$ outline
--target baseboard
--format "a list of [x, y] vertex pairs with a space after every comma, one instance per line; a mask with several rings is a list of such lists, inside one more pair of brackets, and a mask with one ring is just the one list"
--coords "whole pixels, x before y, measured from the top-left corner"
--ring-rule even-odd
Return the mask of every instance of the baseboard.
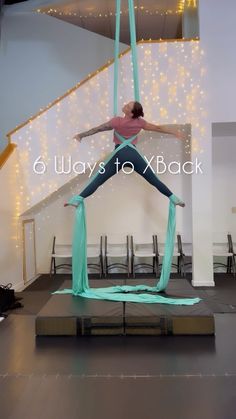
[[16, 292], [20, 292], [22, 291], [35, 281], [40, 275], [41, 274], [37, 274], [36, 276], [26, 283], [26, 284], [21, 282], [15, 285], [14, 284], [14, 288]]
[[21, 290], [24, 286], [24, 285], [23, 281], [19, 281], [18, 283], [13, 283], [12, 286], [12, 290], [13, 288], [16, 292], [20, 292]]
[[192, 286], [195, 287], [215, 287], [215, 285], [214, 281], [203, 281], [201, 282], [192, 280], [191, 283]]

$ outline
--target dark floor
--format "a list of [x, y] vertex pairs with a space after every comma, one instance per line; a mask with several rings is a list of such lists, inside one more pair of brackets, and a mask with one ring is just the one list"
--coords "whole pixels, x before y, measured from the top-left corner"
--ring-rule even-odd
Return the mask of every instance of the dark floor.
[[221, 311], [215, 312], [216, 337], [208, 336], [123, 337], [85, 337], [81, 338], [67, 337], [35, 337], [34, 326], [35, 315], [45, 303], [48, 294], [59, 286], [65, 279], [64, 275], [55, 279], [49, 285], [47, 277], [42, 277], [22, 293], [24, 308], [12, 311], [4, 321], [0, 323], [0, 419], [52, 419], [56, 418], [83, 419], [105, 418], [114, 419], [150, 419], [154, 418], [167, 419], [236, 419], [236, 314], [228, 311], [236, 309], [236, 282], [231, 277], [219, 274], [216, 278], [216, 287], [198, 289], [209, 303]]

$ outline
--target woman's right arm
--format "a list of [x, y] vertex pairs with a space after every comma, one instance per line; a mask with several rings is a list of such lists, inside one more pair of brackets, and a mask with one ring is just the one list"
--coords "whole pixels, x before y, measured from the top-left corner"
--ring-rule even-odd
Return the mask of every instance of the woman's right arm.
[[111, 130], [113, 129], [110, 123], [110, 121], [104, 123], [99, 126], [93, 128], [85, 132], [77, 134], [72, 138], [74, 138], [79, 141], [81, 141], [82, 138], [85, 137], [93, 135], [99, 132], [101, 132]]

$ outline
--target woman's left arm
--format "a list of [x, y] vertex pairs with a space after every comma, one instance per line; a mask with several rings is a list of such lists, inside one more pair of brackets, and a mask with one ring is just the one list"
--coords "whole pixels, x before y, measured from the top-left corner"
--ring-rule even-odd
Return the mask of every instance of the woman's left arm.
[[167, 134], [173, 135], [179, 139], [184, 140], [185, 138], [185, 136], [183, 132], [179, 127], [171, 129], [164, 127], [166, 126], [157, 125], [150, 123], [146, 122], [146, 123], [143, 129], [149, 131], [153, 131], [162, 133]]
[[101, 132], [111, 130], [113, 129], [109, 121], [104, 123], [99, 126], [93, 128], [85, 132], [77, 134], [72, 138], [74, 138], [79, 141], [81, 141], [82, 138], [85, 137], [93, 135], [99, 132]]

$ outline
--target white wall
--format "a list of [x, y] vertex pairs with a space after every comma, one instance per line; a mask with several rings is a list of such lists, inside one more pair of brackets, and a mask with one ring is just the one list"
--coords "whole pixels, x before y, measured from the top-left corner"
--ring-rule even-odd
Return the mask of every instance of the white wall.
[[234, 0], [228, 0], [224, 2], [217, 0], [200, 0], [199, 5], [200, 39], [200, 43], [205, 59], [205, 64], [202, 68], [202, 71], [207, 73], [204, 79], [204, 89], [207, 95], [207, 119], [204, 136], [200, 141], [200, 146], [204, 146], [204, 152], [202, 156], [202, 161], [207, 169], [207, 175], [203, 177], [193, 177], [192, 187], [193, 227], [193, 285], [213, 285], [212, 266], [212, 244], [214, 232], [212, 222], [212, 216], [214, 209], [212, 191], [212, 123], [217, 122], [230, 122], [236, 120], [235, 107], [235, 103], [236, 85], [235, 81], [236, 67], [236, 57], [233, 52], [235, 47], [236, 35], [235, 17], [236, 13], [236, 4]]
[[212, 122], [227, 122], [236, 121], [235, 103], [236, 91], [235, 75], [236, 73], [236, 57], [235, 53], [236, 35], [236, 27], [235, 23], [236, 9], [236, 4], [235, 0], [200, 0], [200, 40], [205, 53], [209, 75], [208, 84], [208, 94], [211, 99], [211, 103], [209, 107]]
[[[16, 5], [6, 8], [2, 21], [0, 49], [0, 66], [1, 70], [0, 85], [0, 151], [5, 143], [4, 139], [7, 133], [26, 120], [60, 96], [89, 74], [107, 62], [113, 55], [114, 41], [44, 14], [35, 13], [29, 10], [22, 11], [23, 7]], [[125, 44], [121, 44], [121, 50], [125, 48]]]
[[226, 240], [226, 236], [229, 231], [232, 235], [236, 243], [236, 214], [232, 212], [232, 207], [236, 206], [235, 188], [236, 176], [236, 158], [235, 160], [236, 152], [236, 137], [226, 137], [215, 137], [212, 144], [213, 148], [213, 226], [214, 240], [220, 241], [220, 238]]

